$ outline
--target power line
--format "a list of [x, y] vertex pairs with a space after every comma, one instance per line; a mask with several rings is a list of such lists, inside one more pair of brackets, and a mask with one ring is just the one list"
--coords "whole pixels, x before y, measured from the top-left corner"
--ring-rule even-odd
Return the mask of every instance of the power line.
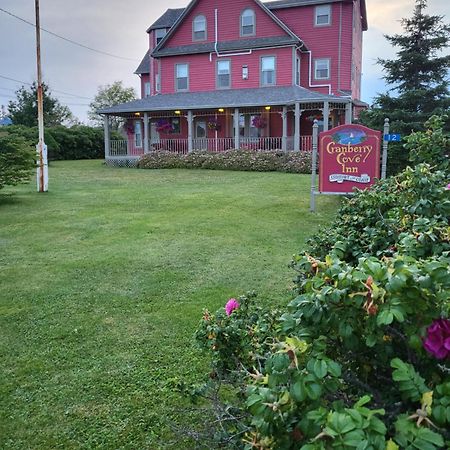
[[[50, 89], [54, 92], [67, 95], [73, 97], [88, 100], [92, 100], [92, 98], [78, 95], [59, 90], [54, 89]], [[0, 78], [2, 78], [11, 81], [30, 86], [32, 86], [32, 83], [30, 83], [12, 78], [4, 76], [0, 74]]]
[[[134, 61], [138, 61], [138, 59], [125, 57], [116, 55], [96, 49], [85, 45], [60, 35], [53, 32], [40, 27], [40, 30], [74, 45], [87, 49], [94, 52], [115, 58], [123, 60]], [[35, 28], [37, 28], [35, 24], [4, 9], [0, 7], [0, 11]]]

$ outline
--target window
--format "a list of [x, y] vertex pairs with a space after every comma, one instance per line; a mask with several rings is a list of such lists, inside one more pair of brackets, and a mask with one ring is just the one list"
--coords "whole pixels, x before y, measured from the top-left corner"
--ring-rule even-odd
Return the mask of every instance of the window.
[[206, 32], [206, 17], [202, 15], [201, 15], [194, 17], [193, 24], [193, 40], [195, 41], [199, 41], [206, 40], [207, 37]]
[[315, 79], [329, 79], [330, 77], [330, 60], [328, 59], [316, 59], [315, 62]]
[[144, 85], [144, 97], [149, 97], [151, 93], [150, 90], [150, 82], [145, 82]]
[[242, 79], [244, 80], [248, 80], [249, 76], [249, 70], [247, 65], [243, 65], [242, 68]]
[[217, 61], [217, 87], [220, 88], [230, 88], [231, 86], [231, 62], [228, 60], [219, 60], [221, 61]]
[[255, 16], [255, 12], [251, 9], [247, 9], [242, 12], [241, 17], [241, 28], [240, 26], [241, 33], [240, 31], [241, 36], [252, 36], [256, 34], [255, 29], [255, 23], [256, 19]]
[[188, 74], [189, 70], [188, 64], [176, 64], [175, 73], [176, 71], [176, 81], [175, 90], [178, 91], [184, 91], [188, 90], [189, 84], [189, 78]]
[[315, 26], [323, 26], [330, 25], [331, 23], [331, 5], [319, 5], [321, 6], [316, 6], [315, 11]]
[[172, 118], [171, 121], [172, 129], [171, 133], [174, 134], [180, 134], [181, 130], [180, 123], [180, 118], [176, 117], [178, 118]]
[[166, 29], [156, 29], [155, 31], [156, 45], [158, 45], [160, 41], [164, 38], [167, 33]]
[[142, 147], [142, 130], [141, 121], [136, 121], [135, 124], [135, 128], [134, 126], [135, 132], [134, 134], [135, 138], [135, 147]]
[[299, 86], [300, 86], [300, 58], [298, 55], [296, 58], [296, 65], [295, 80], [295, 84]]
[[261, 57], [261, 85], [276, 85], [275, 57], [274, 56], [270, 56], [266, 57]]
[[156, 73], [155, 84], [155, 90], [158, 94], [161, 90], [161, 78], [159, 72], [157, 75]]

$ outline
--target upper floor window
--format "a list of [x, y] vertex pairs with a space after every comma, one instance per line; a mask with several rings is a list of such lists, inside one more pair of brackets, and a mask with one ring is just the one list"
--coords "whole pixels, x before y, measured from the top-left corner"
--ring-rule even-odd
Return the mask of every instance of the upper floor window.
[[230, 88], [231, 86], [231, 61], [229, 60], [221, 60], [217, 61], [217, 87], [220, 88]]
[[276, 57], [272, 56], [261, 57], [261, 85], [276, 85]]
[[203, 15], [199, 15], [194, 18], [193, 23], [193, 40], [195, 41], [199, 41], [206, 40], [207, 34], [207, 26], [206, 17]]
[[164, 29], [156, 29], [155, 32], [156, 45], [158, 45], [160, 41], [164, 38], [167, 33], [167, 30], [163, 28]]
[[315, 25], [317, 26], [321, 26], [330, 25], [331, 23], [331, 5], [320, 5], [315, 7]]
[[189, 86], [189, 68], [188, 64], [176, 64], [175, 70], [176, 74], [175, 73], [176, 77], [175, 87], [176, 91], [184, 91], [188, 90]]
[[316, 59], [315, 62], [315, 68], [314, 72], [315, 76], [315, 79], [321, 80], [322, 79], [329, 79], [330, 77], [330, 60], [328, 59]]
[[242, 12], [241, 16], [240, 33], [241, 36], [252, 36], [256, 34], [256, 19], [255, 12], [251, 9], [246, 9]]
[[144, 85], [144, 97], [149, 97], [151, 93], [151, 86], [150, 82], [145, 82]]

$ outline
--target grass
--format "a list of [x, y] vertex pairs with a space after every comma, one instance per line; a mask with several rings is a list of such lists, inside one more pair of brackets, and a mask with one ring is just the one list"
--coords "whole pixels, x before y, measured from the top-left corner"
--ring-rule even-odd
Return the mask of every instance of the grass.
[[180, 381], [193, 382], [201, 379], [208, 363], [193, 345], [192, 338], [203, 308], [215, 310], [223, 306], [227, 299], [255, 289], [261, 302], [283, 304], [291, 298], [290, 256], [300, 248], [308, 235], [330, 218], [336, 207], [337, 199], [321, 197], [317, 214], [308, 213], [310, 177], [295, 174], [181, 170], [140, 170], [107, 168], [98, 161], [54, 162], [50, 169], [50, 192], [37, 195], [34, 184], [1, 190], [0, 202], [0, 449], [53, 448], [76, 449], [125, 449], [194, 448], [174, 426], [195, 426], [195, 417], [183, 412], [188, 404], [173, 389]]

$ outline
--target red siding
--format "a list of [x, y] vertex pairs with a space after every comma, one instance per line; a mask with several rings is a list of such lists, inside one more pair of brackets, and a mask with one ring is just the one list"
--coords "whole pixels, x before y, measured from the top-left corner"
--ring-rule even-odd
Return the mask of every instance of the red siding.
[[360, 99], [361, 89], [362, 58], [362, 24], [361, 20], [357, 20], [361, 15], [360, 2], [354, 2], [353, 15], [354, 18], [353, 22], [352, 59], [352, 67], [353, 67], [351, 87], [352, 91], [352, 98]]
[[[314, 73], [314, 60], [320, 58], [330, 58], [330, 64], [331, 76], [330, 80], [315, 80], [312, 72], [311, 85], [326, 84], [331, 84], [333, 93], [339, 95], [342, 89], [351, 90], [351, 75], [352, 7], [351, 3], [336, 2], [332, 4], [331, 25], [318, 27], [314, 25], [315, 6], [306, 6], [276, 10], [274, 12], [287, 26], [303, 40], [312, 54], [312, 69]], [[309, 54], [303, 54], [301, 60], [301, 85], [309, 88]], [[317, 88], [313, 89], [323, 93], [329, 92], [327, 88]]]
[[[276, 85], [281, 86], [292, 85], [292, 47], [285, 48], [269, 49], [253, 51], [251, 55], [234, 56], [229, 58], [219, 58], [221, 59], [231, 59], [231, 88], [235, 89], [244, 88], [255, 88], [260, 87], [260, 58], [263, 56], [276, 56]], [[161, 59], [162, 89], [162, 93], [166, 94], [175, 92], [175, 65], [179, 63], [189, 63], [189, 91], [193, 92], [198, 91], [207, 91], [216, 89], [216, 66], [217, 56], [214, 54], [210, 60], [210, 54], [201, 54], [197, 55], [191, 55], [167, 57]], [[247, 64], [249, 71], [249, 76], [248, 80], [242, 80], [242, 66]]]
[[214, 27], [215, 23], [214, 10], [218, 9], [218, 40], [223, 41], [246, 39], [240, 37], [240, 16], [243, 10], [247, 8], [254, 9], [256, 16], [256, 37], [284, 36], [287, 34], [257, 3], [252, 0], [235, 0], [231, 2], [227, 2], [223, 0], [199, 0], [196, 5], [187, 16], [177, 29], [174, 35], [166, 42], [165, 47], [173, 47], [183, 45], [188, 45], [193, 43], [192, 36], [192, 22], [195, 17], [200, 14], [205, 15], [207, 22], [207, 38], [205, 42], [214, 42], [215, 38], [215, 32]]

